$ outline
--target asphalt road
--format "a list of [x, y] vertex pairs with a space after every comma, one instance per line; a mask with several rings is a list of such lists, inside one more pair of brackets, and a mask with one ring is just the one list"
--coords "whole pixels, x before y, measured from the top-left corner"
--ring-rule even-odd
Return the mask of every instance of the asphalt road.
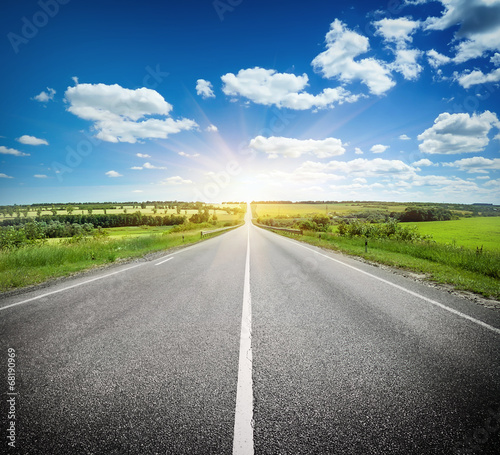
[[[500, 454], [500, 314], [440, 290], [418, 283], [386, 270], [294, 241], [248, 225], [157, 259], [120, 265], [18, 295], [0, 297], [1, 392], [14, 402], [1, 401], [2, 439], [0, 453], [43, 454], [229, 454], [234, 452], [235, 420], [247, 418], [253, 440], [245, 440], [240, 453], [273, 454]], [[8, 349], [15, 352], [14, 389], [8, 389]], [[15, 449], [7, 445], [11, 418], [9, 410], [15, 414]], [[242, 324], [242, 313], [246, 307], [249, 325]], [[250, 374], [243, 374], [245, 359], [250, 366]]]

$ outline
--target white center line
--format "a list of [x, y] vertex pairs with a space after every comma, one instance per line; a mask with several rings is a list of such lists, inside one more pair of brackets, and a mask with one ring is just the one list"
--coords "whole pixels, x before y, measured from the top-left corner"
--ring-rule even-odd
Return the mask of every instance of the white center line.
[[173, 257], [168, 257], [168, 258], [161, 261], [155, 264], [157, 266], [169, 261], [175, 258]]
[[233, 448], [233, 455], [254, 455], [253, 438], [253, 392], [252, 369], [251, 326], [251, 305], [250, 282], [250, 230], [248, 226], [247, 250], [244, 283], [243, 302], [241, 330], [237, 390], [235, 416]]

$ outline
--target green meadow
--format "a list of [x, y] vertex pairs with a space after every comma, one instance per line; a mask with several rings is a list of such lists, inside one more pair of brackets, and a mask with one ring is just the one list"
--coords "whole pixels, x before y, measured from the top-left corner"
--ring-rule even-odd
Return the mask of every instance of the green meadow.
[[483, 247], [483, 250], [500, 252], [500, 217], [475, 217], [471, 218], [463, 218], [456, 220], [415, 223], [400, 223], [403, 224], [416, 225], [421, 235], [431, 235], [433, 240], [439, 243], [443, 243], [461, 247], [470, 248], [474, 249]]

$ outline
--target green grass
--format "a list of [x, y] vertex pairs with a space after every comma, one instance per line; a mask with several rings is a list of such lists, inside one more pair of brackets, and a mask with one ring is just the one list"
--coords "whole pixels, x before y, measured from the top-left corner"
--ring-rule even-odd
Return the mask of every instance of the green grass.
[[[403, 269], [425, 275], [427, 279], [443, 284], [451, 284], [457, 289], [473, 292], [488, 297], [500, 300], [500, 252], [484, 252], [478, 256], [474, 250], [433, 243], [410, 243], [391, 240], [369, 240], [367, 253], [365, 253], [364, 238], [351, 238], [322, 233], [322, 238], [318, 239], [318, 233], [306, 232], [299, 240], [318, 246], [361, 257], [367, 260]], [[281, 235], [291, 236], [285, 233], [277, 232]]]
[[[151, 253], [166, 250], [181, 245], [190, 244], [200, 241], [200, 229], [178, 233], [171, 233], [167, 235], [156, 234], [97, 239], [88, 238], [76, 243], [61, 242], [22, 247], [16, 250], [0, 252], [0, 292], [4, 292], [12, 289], [40, 283], [53, 278], [67, 276], [76, 272], [115, 262], [120, 259], [136, 258]], [[221, 234], [217, 233], [213, 236]]]
[[400, 223], [403, 225], [408, 224], [417, 226], [419, 232], [423, 235], [432, 235], [433, 240], [439, 243], [443, 243], [475, 249], [482, 246], [484, 251], [493, 251], [500, 252], [500, 217], [473, 217], [471, 218], [462, 218], [457, 220], [430, 222], [412, 223]]

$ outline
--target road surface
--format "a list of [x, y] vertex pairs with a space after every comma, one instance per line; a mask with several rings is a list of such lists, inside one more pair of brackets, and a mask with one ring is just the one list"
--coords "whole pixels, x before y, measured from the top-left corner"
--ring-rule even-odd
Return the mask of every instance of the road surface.
[[500, 313], [385, 270], [261, 230], [247, 222], [245, 226], [163, 257], [124, 264], [20, 294], [0, 297], [0, 336], [2, 372], [2, 446], [6, 453], [45, 454], [85, 453], [106, 454], [401, 454], [500, 453]]

